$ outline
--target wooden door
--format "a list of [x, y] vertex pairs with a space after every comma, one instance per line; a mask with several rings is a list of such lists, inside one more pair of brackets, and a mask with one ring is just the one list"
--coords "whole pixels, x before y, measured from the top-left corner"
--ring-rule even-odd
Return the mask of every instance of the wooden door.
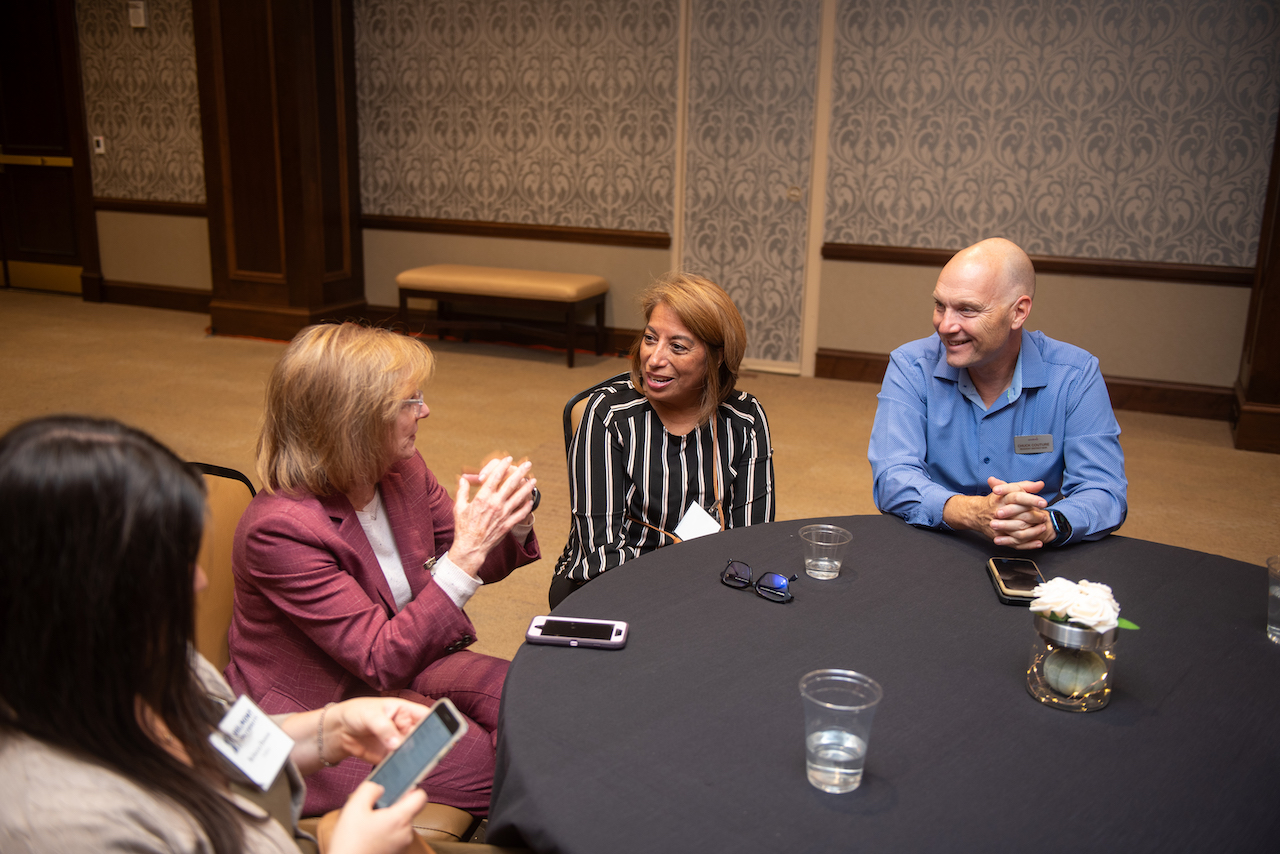
[[[96, 299], [96, 283], [100, 281], [88, 169], [72, 0], [51, 3], [0, 0], [0, 255], [3, 259], [5, 286], [80, 293]], [[87, 291], [81, 286], [86, 273], [92, 282]]]

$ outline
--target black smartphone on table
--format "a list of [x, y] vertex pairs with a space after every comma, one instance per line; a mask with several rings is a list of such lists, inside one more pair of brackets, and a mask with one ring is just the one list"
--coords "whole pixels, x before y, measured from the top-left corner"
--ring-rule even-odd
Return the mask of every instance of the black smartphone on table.
[[1001, 603], [1009, 605], [1028, 605], [1035, 597], [1032, 590], [1044, 580], [1035, 562], [1025, 558], [1014, 558], [992, 557], [987, 561], [987, 569], [997, 596]]

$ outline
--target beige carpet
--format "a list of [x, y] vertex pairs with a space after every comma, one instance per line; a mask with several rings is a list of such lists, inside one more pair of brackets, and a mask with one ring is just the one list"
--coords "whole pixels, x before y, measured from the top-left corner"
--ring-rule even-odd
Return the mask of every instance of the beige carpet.
[[[284, 346], [278, 342], [207, 336], [207, 315], [89, 303], [76, 298], [0, 289], [0, 430], [37, 415], [69, 411], [114, 417], [151, 432], [185, 458], [239, 468], [258, 483], [252, 457], [265, 379]], [[509, 658], [516, 652], [530, 617], [544, 612], [552, 567], [565, 541], [569, 521], [561, 417], [563, 402], [577, 390], [626, 369], [624, 359], [578, 354], [578, 368], [566, 369], [562, 351], [431, 341], [438, 356], [437, 377], [425, 391], [433, 414], [419, 429], [418, 448], [451, 493], [458, 473], [496, 449], [533, 459], [544, 496], [536, 527], [545, 557], [502, 582], [482, 589], [467, 608], [479, 631], [478, 650]], [[1130, 513], [1121, 534], [1261, 563], [1280, 550], [1280, 456], [1233, 450], [1227, 423], [1141, 413], [1119, 412], [1130, 483]], [[866, 449], [875, 408], [876, 385], [755, 373], [744, 376], [740, 386], [758, 396], [768, 412], [773, 432], [779, 519], [873, 512]], [[947, 572], [940, 568], [913, 568], [909, 580], [918, 584], [924, 572]]]

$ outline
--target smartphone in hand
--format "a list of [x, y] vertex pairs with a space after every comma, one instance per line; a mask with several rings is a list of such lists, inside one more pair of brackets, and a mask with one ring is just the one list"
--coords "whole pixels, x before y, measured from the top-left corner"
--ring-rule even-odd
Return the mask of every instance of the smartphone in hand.
[[375, 808], [381, 809], [392, 805], [407, 791], [421, 780], [456, 743], [468, 729], [468, 723], [446, 697], [436, 701], [429, 715], [409, 734], [401, 745], [385, 757], [366, 778], [383, 786], [384, 792], [375, 803]]

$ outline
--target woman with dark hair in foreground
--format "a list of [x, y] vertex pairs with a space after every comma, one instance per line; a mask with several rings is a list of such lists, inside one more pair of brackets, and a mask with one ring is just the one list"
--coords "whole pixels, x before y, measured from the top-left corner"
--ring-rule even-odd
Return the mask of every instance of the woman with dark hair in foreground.
[[[148, 435], [112, 421], [62, 415], [26, 422], [0, 438], [0, 849], [7, 853], [101, 851], [296, 852], [311, 840], [298, 836], [295, 825], [304, 792], [299, 776], [352, 755], [376, 762], [428, 713], [425, 707], [399, 699], [365, 698], [275, 720], [296, 743], [271, 789], [294, 806], [285, 827], [235, 790], [248, 782], [208, 742], [234, 697], [213, 666], [191, 648], [195, 592], [206, 580], [196, 561], [205, 521], [203, 479]], [[371, 809], [382, 787], [366, 783], [347, 803], [328, 849], [338, 854], [397, 852], [414, 842], [411, 819], [427, 798], [416, 788], [387, 810]]]

